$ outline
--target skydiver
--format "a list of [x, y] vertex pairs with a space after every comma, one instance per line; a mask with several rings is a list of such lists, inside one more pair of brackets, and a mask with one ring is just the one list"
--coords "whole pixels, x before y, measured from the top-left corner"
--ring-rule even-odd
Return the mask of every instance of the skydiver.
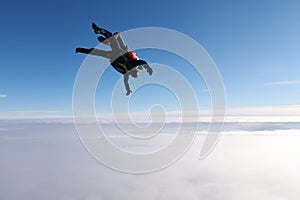
[[96, 35], [97, 34], [102, 34], [103, 36], [98, 36], [98, 41], [102, 43], [110, 46], [112, 50], [110, 51], [101, 50], [94, 48], [87, 49], [85, 48], [76, 48], [76, 53], [83, 53], [92, 55], [101, 56], [109, 59], [111, 64], [115, 70], [124, 75], [124, 83], [126, 91], [126, 95], [130, 95], [131, 91], [128, 81], [129, 81], [129, 75], [135, 78], [137, 78], [139, 74], [137, 68], [145, 68], [150, 76], [152, 75], [153, 71], [146, 61], [140, 60], [137, 56], [135, 52], [129, 51], [127, 46], [124, 41], [121, 35], [117, 32], [113, 34], [107, 30], [103, 28], [98, 27], [95, 23], [92, 23], [92, 27]]

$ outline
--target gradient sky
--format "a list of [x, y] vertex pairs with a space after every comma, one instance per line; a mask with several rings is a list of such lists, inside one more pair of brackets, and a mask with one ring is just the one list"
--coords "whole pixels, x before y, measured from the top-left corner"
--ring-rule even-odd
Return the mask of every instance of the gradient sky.
[[[1, 116], [20, 115], [45, 112], [60, 115], [70, 115], [72, 111], [72, 91], [76, 74], [85, 56], [73, 53], [77, 46], [95, 47], [98, 43], [90, 25], [93, 21], [113, 32], [148, 26], [169, 28], [183, 33], [193, 38], [205, 48], [217, 65], [225, 84], [227, 99], [227, 106], [231, 108], [242, 107], [287, 106], [300, 104], [300, 61], [299, 57], [300, 47], [300, 1], [261, 0], [247, 1], [200, 1], [196, 0], [152, 1], [111, 1], [89, 0], [85, 1], [31, 0], [26, 1], [16, 0], [1, 1], [0, 6], [1, 37], [0, 60], [0, 104]], [[149, 54], [141, 52], [140, 57], [150, 62], [163, 63], [173, 67], [180, 71], [183, 64], [169, 58], [164, 54]], [[199, 80], [191, 79], [191, 83], [199, 92], [199, 99], [203, 96], [204, 101], [199, 104], [207, 107], [207, 94], [203, 95], [201, 89], [205, 90], [205, 85], [198, 88]], [[120, 75], [112, 69], [108, 71], [107, 85], [119, 79]], [[138, 102], [143, 100], [143, 95], [136, 97]], [[159, 88], [149, 88], [153, 92]]]

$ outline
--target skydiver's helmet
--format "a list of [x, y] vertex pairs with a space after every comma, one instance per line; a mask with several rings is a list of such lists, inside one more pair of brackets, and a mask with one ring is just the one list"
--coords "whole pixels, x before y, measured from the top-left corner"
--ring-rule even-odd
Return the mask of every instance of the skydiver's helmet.
[[137, 57], [136, 52], [131, 51], [127, 53], [129, 54], [128, 55], [134, 60], [139, 60], [138, 55]]

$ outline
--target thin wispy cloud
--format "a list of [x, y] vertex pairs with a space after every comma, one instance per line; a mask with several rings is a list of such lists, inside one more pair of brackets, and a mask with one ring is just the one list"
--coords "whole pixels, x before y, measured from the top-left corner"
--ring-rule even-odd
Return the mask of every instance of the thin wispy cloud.
[[5, 119], [20, 118], [29, 119], [50, 118], [60, 118], [71, 117], [67, 115], [66, 111], [60, 110], [17, 110], [15, 111], [8, 111], [8, 112], [1, 115], [0, 114], [0, 119]]
[[202, 93], [206, 93], [211, 92], [207, 89], [203, 89], [199, 91]]
[[1, 94], [0, 92], [0, 99], [5, 98], [8, 96], [5, 94]]
[[32, 114], [41, 113], [43, 114], [48, 113], [46, 114], [55, 113], [61, 113], [64, 111], [60, 110], [19, 110], [17, 111], [11, 111], [12, 113], [21, 114]]
[[292, 85], [298, 85], [300, 84], [300, 80], [286, 80], [288, 81], [283, 81], [271, 82], [265, 83], [265, 86], [277, 86]]

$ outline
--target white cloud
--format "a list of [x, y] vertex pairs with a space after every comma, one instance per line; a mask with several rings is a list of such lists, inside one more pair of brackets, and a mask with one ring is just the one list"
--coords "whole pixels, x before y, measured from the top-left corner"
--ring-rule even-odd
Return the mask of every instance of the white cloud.
[[19, 110], [17, 111], [11, 111], [11, 113], [22, 114], [33, 114], [37, 113], [40, 114], [40, 113], [44, 114], [55, 113], [60, 113], [64, 111], [58, 110]]
[[[273, 106], [251, 107], [226, 108], [226, 115], [224, 121], [227, 122], [300, 122], [300, 105], [290, 105], [288, 106]], [[129, 114], [133, 122], [160, 122], [164, 120], [164, 117], [166, 117], [166, 122], [182, 122], [181, 111], [174, 111], [172, 112], [167, 112], [165, 116], [160, 113], [133, 112]], [[199, 112], [189, 111], [185, 112], [187, 117], [186, 121], [189, 122], [211, 122], [211, 115], [212, 111], [207, 109], [200, 109]], [[98, 114], [100, 121], [113, 122], [113, 116], [110, 114]], [[127, 114], [120, 114], [118, 119], [125, 121], [128, 121]]]
[[0, 99], [5, 98], [8, 96], [5, 94], [1, 94], [0, 92]]
[[229, 108], [226, 112], [227, 114], [226, 121], [239, 121], [244, 122], [242, 121], [249, 122], [282, 122], [299, 122], [300, 118], [300, 105], [290, 105], [288, 106], [275, 106], [253, 107], [247, 107], [233, 108]]
[[2, 113], [0, 116], [0, 119], [43, 119], [48, 118], [50, 119], [55, 118], [60, 119], [65, 118], [69, 118], [71, 117], [67, 115], [65, 111], [61, 110], [17, 110], [15, 111], [10, 111], [6, 113]]
[[288, 85], [298, 85], [300, 84], [300, 80], [290, 80], [286, 81], [281, 81], [273, 82], [265, 83], [265, 86], [273, 86]]
[[[225, 122], [300, 122], [300, 105], [290, 105], [288, 106], [274, 106], [252, 107], [248, 107], [226, 108]], [[72, 120], [72, 116], [69, 112], [61, 110], [20, 110], [18, 111], [12, 111], [7, 114], [2, 114], [0, 118], [4, 119], [7, 118], [38, 119], [46, 119], [46, 118], [59, 120], [68, 118]], [[129, 112], [132, 121], [136, 123], [141, 122], [151, 123], [152, 122], [162, 122], [165, 120], [166, 123], [171, 122], [182, 122], [182, 111], [174, 111], [172, 112], [166, 112], [165, 115], [161, 112], [156, 113], [146, 112]], [[194, 111], [185, 111], [186, 117], [185, 122], [211, 122], [211, 116], [212, 110], [201, 108], [199, 111], [199, 113]], [[97, 117], [100, 122], [106, 123], [110, 123], [115, 121], [113, 115], [109, 113], [102, 113], [98, 112]], [[129, 122], [127, 114], [120, 114], [117, 122]]]
[[[242, 131], [237, 133], [231, 132], [222, 136], [213, 152], [203, 160], [198, 160], [199, 150], [202, 144], [203, 136], [198, 136], [191, 148], [180, 160], [168, 168], [155, 173], [140, 175], [130, 175], [110, 170], [94, 160], [84, 149], [78, 140], [74, 139], [74, 129], [60, 124], [51, 126], [47, 124], [43, 127], [39, 124], [33, 124], [29, 126], [24, 126], [22, 130], [1, 134], [2, 136], [15, 137], [10, 140], [1, 141], [0, 150], [1, 168], [0, 173], [0, 199], [43, 199], [47, 200], [54, 199], [60, 199], [64, 200], [79, 199], [94, 200], [92, 199], [129, 200], [133, 199], [150, 200], [155, 199], [168, 200], [172, 199], [177, 200], [187, 199], [192, 200], [206, 199], [213, 200], [237, 200], [270, 199], [274, 200], [289, 199], [300, 199], [299, 187], [300, 183], [300, 159], [298, 155], [300, 150], [299, 141], [299, 131], [281, 130], [262, 132]], [[28, 137], [29, 133], [33, 139], [21, 141], [19, 137]], [[15, 126], [12, 121], [10, 126]], [[122, 141], [128, 144], [128, 140]]]

